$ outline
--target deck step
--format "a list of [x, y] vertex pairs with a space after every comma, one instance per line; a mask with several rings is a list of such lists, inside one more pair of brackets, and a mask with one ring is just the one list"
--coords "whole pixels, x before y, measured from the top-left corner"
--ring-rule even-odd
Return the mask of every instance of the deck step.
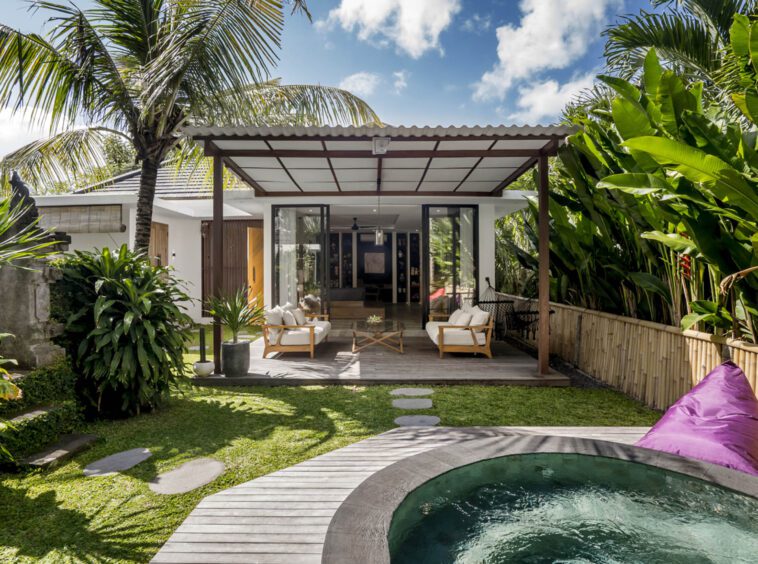
[[61, 436], [58, 441], [43, 451], [33, 454], [21, 460], [21, 464], [41, 468], [49, 468], [67, 459], [91, 446], [94, 442], [98, 440], [97, 436], [89, 434], [67, 434]]

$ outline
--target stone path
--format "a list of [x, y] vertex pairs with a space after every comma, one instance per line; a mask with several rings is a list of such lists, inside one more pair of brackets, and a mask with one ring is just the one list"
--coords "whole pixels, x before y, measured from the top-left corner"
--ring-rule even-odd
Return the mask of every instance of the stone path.
[[[432, 395], [435, 391], [430, 388], [398, 388], [390, 391], [390, 396], [412, 396], [392, 400], [392, 407], [406, 410], [423, 409], [431, 409], [433, 405], [432, 399], [419, 397], [424, 396]], [[406, 415], [395, 418], [394, 423], [400, 427], [429, 427], [438, 425], [441, 422], [439, 417], [427, 415]]]
[[103, 458], [93, 462], [86, 466], [83, 471], [84, 475], [88, 477], [106, 476], [110, 476], [122, 471], [127, 470], [146, 460], [152, 456], [151, 450], [145, 448], [136, 448], [120, 452]]
[[199, 458], [185, 463], [174, 470], [160, 474], [149, 483], [149, 487], [153, 492], [161, 494], [172, 494], [185, 493], [207, 484], [214, 480], [224, 472], [225, 466], [222, 462], [209, 458]]

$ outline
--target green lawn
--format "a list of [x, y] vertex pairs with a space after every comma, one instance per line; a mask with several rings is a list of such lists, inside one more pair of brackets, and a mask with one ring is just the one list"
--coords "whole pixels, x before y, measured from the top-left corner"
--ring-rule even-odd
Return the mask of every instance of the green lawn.
[[[0, 561], [27, 562], [38, 561], [147, 562], [202, 497], [390, 429], [399, 411], [392, 408], [388, 385], [361, 388], [337, 387], [194, 389], [175, 395], [167, 406], [159, 412], [122, 421], [93, 424], [87, 429], [105, 440], [54, 471], [33, 473], [23, 476], [0, 474]], [[651, 425], [660, 415], [614, 392], [602, 389], [454, 386], [434, 388], [435, 408], [426, 412], [439, 415], [444, 425]], [[212, 484], [187, 494], [160, 497], [149, 490], [146, 482], [158, 474], [199, 456], [209, 456], [224, 461], [228, 470]], [[134, 447], [149, 447], [154, 456], [126, 473], [110, 477], [83, 478], [82, 467], [98, 458]]]

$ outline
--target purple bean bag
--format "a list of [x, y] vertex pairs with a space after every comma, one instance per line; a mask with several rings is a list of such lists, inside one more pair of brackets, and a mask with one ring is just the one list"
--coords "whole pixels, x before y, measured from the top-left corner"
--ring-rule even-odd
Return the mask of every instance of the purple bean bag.
[[758, 400], [742, 370], [730, 360], [717, 367], [701, 382], [669, 408], [659, 422], [635, 445], [713, 463], [758, 476]]

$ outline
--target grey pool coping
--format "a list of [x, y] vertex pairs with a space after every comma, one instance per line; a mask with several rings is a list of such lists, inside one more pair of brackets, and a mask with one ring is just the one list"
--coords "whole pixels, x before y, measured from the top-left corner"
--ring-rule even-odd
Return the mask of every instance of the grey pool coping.
[[593, 455], [644, 464], [696, 478], [758, 499], [758, 478], [735, 470], [704, 462], [644, 448], [601, 440], [566, 437], [533, 435], [529, 436], [505, 436], [476, 439], [433, 449], [401, 460], [377, 472], [360, 484], [342, 503], [332, 519], [328, 528], [322, 554], [322, 564], [351, 564], [358, 562], [377, 564], [390, 564], [388, 533], [394, 512], [409, 493], [428, 481], [458, 467], [493, 458], [522, 454], [545, 453]]

